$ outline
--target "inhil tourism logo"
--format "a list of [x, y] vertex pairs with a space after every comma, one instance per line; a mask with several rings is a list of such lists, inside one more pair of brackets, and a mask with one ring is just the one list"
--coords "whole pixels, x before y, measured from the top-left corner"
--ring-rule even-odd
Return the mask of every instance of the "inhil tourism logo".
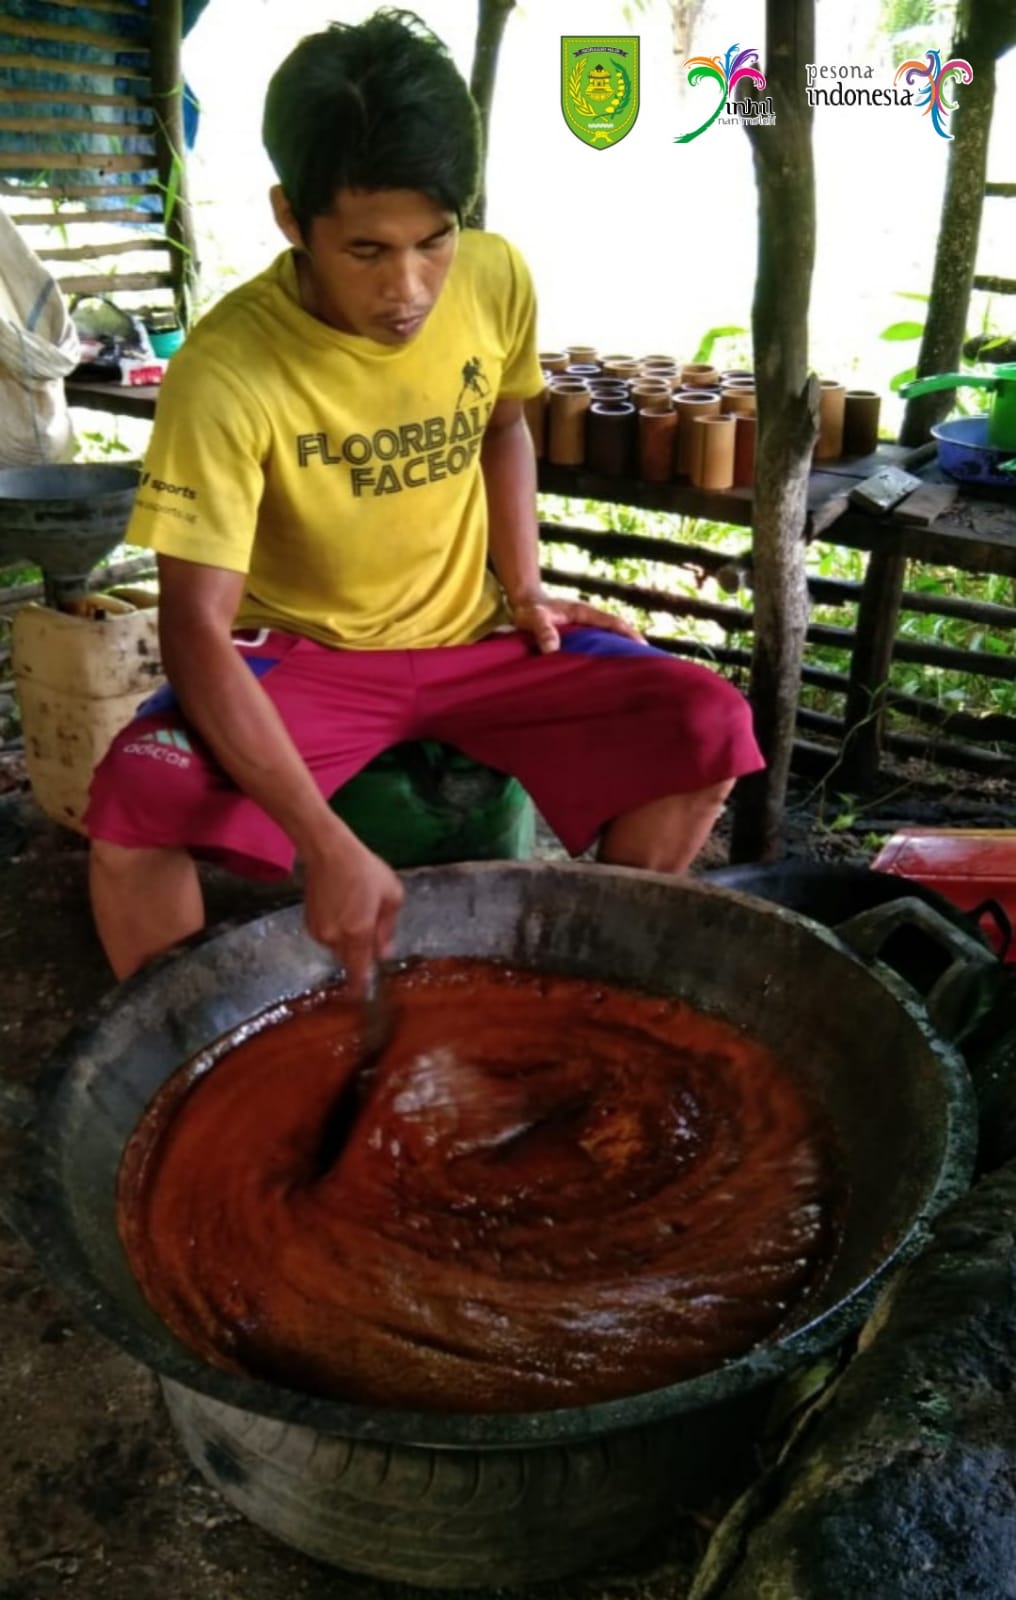
[[897, 68], [891, 85], [878, 82], [876, 70], [871, 64], [806, 64], [806, 91], [809, 106], [868, 107], [916, 107], [929, 117], [933, 132], [947, 140], [954, 138], [948, 127], [949, 115], [958, 107], [954, 92], [959, 85], [968, 85], [974, 80], [971, 64], [963, 58], [951, 58], [943, 64], [939, 50], [929, 49], [923, 58], [904, 61]]
[[639, 41], [637, 36], [562, 36], [561, 75], [561, 103], [565, 121], [576, 137], [594, 149], [604, 149], [622, 140], [635, 124], [639, 107]]
[[741, 126], [773, 124], [775, 120], [771, 97], [755, 99], [746, 95], [736, 98], [738, 87], [747, 82], [760, 92], [766, 88], [766, 78], [761, 69], [758, 52], [754, 47], [742, 48], [735, 43], [720, 57], [695, 56], [685, 61], [690, 87], [697, 88], [701, 83], [714, 84], [718, 92], [718, 98], [708, 117], [692, 131], [676, 137], [674, 142], [687, 143], [698, 137], [723, 115], [722, 122]]

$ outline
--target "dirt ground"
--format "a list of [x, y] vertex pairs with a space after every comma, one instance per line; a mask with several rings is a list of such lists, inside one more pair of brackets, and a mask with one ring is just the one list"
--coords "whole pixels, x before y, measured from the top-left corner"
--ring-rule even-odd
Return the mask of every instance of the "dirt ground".
[[[381, 1584], [319, 1565], [279, 1544], [231, 1510], [191, 1469], [167, 1421], [154, 1376], [103, 1341], [67, 1303], [16, 1239], [0, 1225], [0, 1300], [3, 1306], [0, 1376], [0, 1600], [100, 1600], [326, 1600], [410, 1600], [439, 1593]], [[4, 785], [0, 776], [0, 870], [0, 1037], [0, 1077], [26, 1083], [73, 1022], [111, 986], [87, 910], [84, 842], [46, 822], [15, 782]], [[676, 1510], [670, 1541], [619, 1568], [524, 1592], [545, 1600], [680, 1600], [707, 1535], [703, 1525]], [[818, 821], [814, 798], [802, 790], [790, 828], [792, 853], [863, 859], [872, 848], [865, 817], [849, 819], [835, 796]], [[290, 896], [208, 874], [210, 917], [251, 915]], [[722, 832], [709, 854], [714, 865], [726, 858]]]

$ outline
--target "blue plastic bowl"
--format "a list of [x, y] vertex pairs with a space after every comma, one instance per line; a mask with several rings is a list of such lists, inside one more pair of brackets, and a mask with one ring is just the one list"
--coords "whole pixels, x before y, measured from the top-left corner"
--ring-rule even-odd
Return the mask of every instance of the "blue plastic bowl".
[[159, 332], [149, 331], [148, 337], [154, 354], [158, 359], [167, 359], [180, 347], [184, 339], [184, 331], [178, 328]]
[[952, 419], [932, 427], [931, 432], [938, 444], [938, 460], [943, 471], [951, 477], [964, 483], [1016, 491], [1016, 471], [1002, 472], [1002, 463], [1016, 459], [1012, 450], [988, 445], [988, 414]]

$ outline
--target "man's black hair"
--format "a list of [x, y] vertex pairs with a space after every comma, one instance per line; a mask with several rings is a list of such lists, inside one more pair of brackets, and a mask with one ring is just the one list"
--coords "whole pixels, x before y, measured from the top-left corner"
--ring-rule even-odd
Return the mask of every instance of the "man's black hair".
[[332, 23], [327, 29], [304, 38], [274, 72], [267, 92], [262, 128], [263, 142], [300, 229], [305, 232], [313, 218], [331, 211], [339, 189], [407, 189], [420, 192], [462, 220], [479, 188], [480, 124], [476, 106], [446, 47], [413, 12], [384, 8], [360, 25]]

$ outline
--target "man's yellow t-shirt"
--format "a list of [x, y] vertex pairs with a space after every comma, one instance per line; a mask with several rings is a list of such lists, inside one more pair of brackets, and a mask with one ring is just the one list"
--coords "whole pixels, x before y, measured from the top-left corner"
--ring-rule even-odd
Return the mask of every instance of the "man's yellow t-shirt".
[[416, 648], [470, 642], [501, 621], [500, 590], [487, 568], [487, 512], [479, 455], [485, 424], [497, 399], [529, 397], [542, 387], [535, 340], [535, 302], [529, 273], [517, 252], [500, 236], [465, 230], [436, 304], [418, 334], [405, 346], [388, 346], [337, 331], [308, 314], [299, 304], [293, 256], [286, 251], [266, 272], [226, 296], [197, 324], [166, 373], [127, 539], [164, 554], [248, 574], [236, 626], [275, 627], [351, 649]]

